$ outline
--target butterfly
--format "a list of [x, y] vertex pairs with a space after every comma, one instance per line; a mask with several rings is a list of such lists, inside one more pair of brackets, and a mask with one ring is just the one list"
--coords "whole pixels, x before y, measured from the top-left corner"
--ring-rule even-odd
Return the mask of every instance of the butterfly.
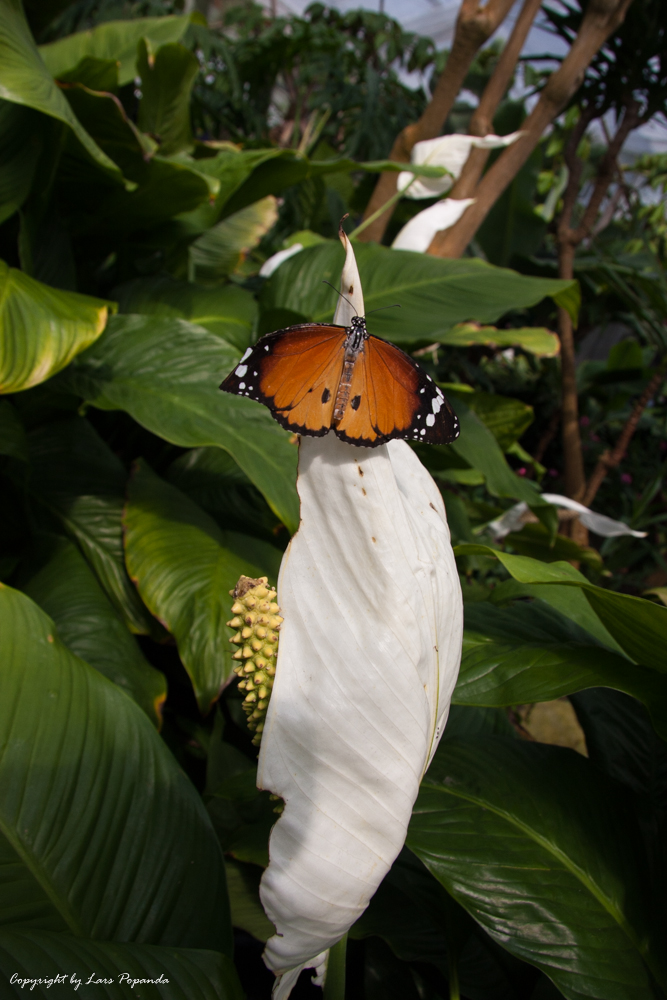
[[282, 329], [263, 336], [254, 347], [247, 349], [240, 362], [221, 384], [222, 390], [258, 401], [268, 407], [280, 425], [301, 435], [322, 436], [332, 429], [340, 439], [352, 445], [374, 447], [396, 438], [435, 444], [451, 443], [460, 435], [458, 419], [439, 387], [415, 361], [393, 344], [368, 333], [365, 317], [354, 316], [349, 327], [323, 323], [308, 323]]

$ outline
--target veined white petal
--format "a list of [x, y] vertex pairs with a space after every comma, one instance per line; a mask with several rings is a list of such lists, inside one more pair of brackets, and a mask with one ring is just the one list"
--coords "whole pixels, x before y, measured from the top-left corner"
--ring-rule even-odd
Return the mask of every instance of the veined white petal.
[[445, 199], [420, 212], [409, 221], [399, 232], [392, 244], [392, 248], [400, 250], [409, 250], [421, 252], [426, 252], [436, 232], [447, 229], [456, 223], [468, 206], [473, 203], [475, 199]]
[[442, 734], [460, 662], [462, 629], [462, 599], [443, 502], [438, 488], [407, 443], [399, 440], [373, 449], [353, 448], [330, 435], [301, 439], [298, 486], [301, 502], [301, 524], [283, 559], [278, 588], [283, 622], [275, 683], [263, 732], [257, 784], [285, 798], [286, 806], [270, 836], [270, 863], [261, 881], [261, 900], [278, 933], [267, 942], [264, 961], [280, 976], [275, 997], [287, 997], [299, 969], [321, 965], [323, 953], [340, 939], [366, 907], [403, 845], [418, 786]]
[[[623, 522], [610, 518], [606, 515], [595, 513], [581, 503], [561, 495], [544, 493], [542, 499], [555, 506], [577, 511], [582, 524], [594, 533], [604, 537], [616, 537], [627, 535], [640, 538], [645, 537], [648, 533], [634, 530]], [[516, 504], [498, 518], [487, 525], [487, 529], [497, 540], [501, 539], [511, 532], [520, 530], [524, 523], [528, 506], [524, 501]]]
[[259, 271], [259, 276], [267, 278], [285, 261], [303, 249], [303, 245], [297, 242], [291, 246], [274, 254], [264, 262]]
[[494, 149], [510, 145], [518, 139], [523, 133], [519, 131], [502, 137], [491, 134], [482, 137], [454, 134], [417, 142], [411, 151], [411, 162], [415, 165], [431, 165], [445, 167], [452, 175], [439, 178], [417, 178], [410, 184], [413, 175], [408, 170], [399, 174], [397, 185], [400, 190], [411, 184], [404, 196], [413, 199], [433, 198], [445, 193], [459, 176], [472, 148]]
[[352, 245], [341, 226], [339, 233], [346, 255], [342, 273], [340, 289], [342, 294], [339, 298], [334, 317], [334, 323], [349, 327], [352, 319], [355, 315], [365, 316], [363, 296], [358, 268]]

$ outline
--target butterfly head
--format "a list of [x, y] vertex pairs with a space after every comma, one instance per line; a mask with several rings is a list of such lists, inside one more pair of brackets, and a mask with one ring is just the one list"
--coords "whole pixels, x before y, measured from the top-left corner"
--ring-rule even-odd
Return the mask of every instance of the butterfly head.
[[363, 342], [368, 338], [368, 334], [366, 326], [366, 320], [364, 316], [355, 315], [351, 320], [350, 327], [350, 338], [353, 349], [358, 350]]

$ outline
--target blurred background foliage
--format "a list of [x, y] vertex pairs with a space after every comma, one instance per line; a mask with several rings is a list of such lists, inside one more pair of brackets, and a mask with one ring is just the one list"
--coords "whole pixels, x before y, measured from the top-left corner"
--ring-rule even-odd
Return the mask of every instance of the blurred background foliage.
[[[0, 318], [2, 399], [0, 403], [0, 572], [8, 713], [2, 725], [21, 737], [0, 763], [24, 800], [2, 793], [0, 825], [10, 878], [0, 930], [0, 966], [32, 976], [74, 955], [84, 969], [172, 970], [174, 997], [269, 997], [272, 976], [260, 964], [261, 943], [271, 931], [257, 896], [275, 804], [255, 789], [255, 756], [231, 670], [226, 596], [242, 572], [276, 579], [282, 553], [298, 523], [295, 444], [258, 405], [216, 392], [219, 382], [260, 334], [294, 322], [332, 317], [342, 254], [335, 235], [344, 213], [356, 227], [396, 134], [421, 114], [448, 57], [383, 14], [312, 5], [303, 17], [271, 18], [255, 4], [228, 7], [218, 28], [164, 0], [25, 0], [0, 0], [0, 27], [6, 46], [0, 67]], [[577, 284], [558, 280], [557, 220], [568, 180], [567, 149], [585, 107], [617, 112], [629, 85], [641, 93], [644, 121], [664, 112], [664, 17], [658, 3], [636, 3], [626, 26], [593, 62], [580, 91], [502, 196], [459, 262], [389, 248], [403, 224], [434, 201], [400, 201], [382, 246], [360, 244], [358, 256], [368, 309], [399, 302], [403, 308], [374, 315], [370, 330], [402, 345], [445, 388], [460, 418], [463, 434], [453, 446], [417, 449], [443, 492], [467, 603], [463, 669], [445, 737], [415, 812], [408, 845], [350, 937], [347, 996], [511, 1000], [665, 998], [667, 981], [659, 944], [665, 928], [667, 769], [664, 677], [667, 643], [667, 402], [662, 378], [642, 411], [626, 456], [603, 480], [592, 507], [646, 536], [592, 537], [586, 547], [575, 542], [541, 493], [565, 493], [560, 435], [560, 363], [555, 330], [559, 305], [576, 319], [580, 424], [587, 474], [616, 442], [666, 355], [665, 196], [667, 156], [651, 154], [617, 166], [606, 209], [574, 259]], [[548, 78], [538, 62], [522, 62], [493, 122], [500, 136], [520, 128], [532, 95]], [[495, 42], [476, 57], [444, 132], [464, 132], [502, 50]], [[603, 130], [585, 128], [577, 143], [584, 196], [608, 147]], [[652, 52], [619, 92], [618, 61], [640, 43]], [[550, 14], [554, 30], [570, 41], [582, 12], [565, 4]], [[488, 527], [520, 501], [527, 514], [502, 540]], [[114, 910], [105, 895], [118, 864], [143, 876], [124, 881]], [[267, 277], [259, 272], [271, 255], [299, 243], [304, 247]], [[427, 831], [419, 816], [435, 810], [454, 839]], [[545, 702], [566, 721], [552, 733], [538, 718]], [[127, 815], [138, 835], [130, 844], [108, 812]], [[43, 846], [50, 837], [75, 847], [60, 860]], [[71, 701], [46, 699], [56, 673]], [[58, 795], [71, 801], [70, 818], [48, 812]], [[545, 796], [540, 823], [526, 805], [538, 791]], [[81, 889], [81, 871], [98, 873], [88, 893]], [[305, 978], [293, 996], [318, 995]], [[145, 773], [155, 776], [156, 790], [144, 796]], [[540, 875], [552, 865], [556, 888]], [[487, 884], [473, 882], [480, 864]]]

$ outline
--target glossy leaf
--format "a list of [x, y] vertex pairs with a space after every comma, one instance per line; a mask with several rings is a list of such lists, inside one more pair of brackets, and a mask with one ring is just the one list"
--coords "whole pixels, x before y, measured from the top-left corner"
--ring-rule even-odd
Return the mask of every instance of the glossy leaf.
[[151, 18], [134, 18], [130, 20], [114, 20], [98, 24], [95, 28], [70, 35], [51, 43], [39, 47], [39, 53], [51, 74], [57, 79], [73, 68], [87, 55], [100, 59], [112, 59], [120, 62], [118, 83], [122, 86], [132, 81], [136, 75], [137, 46], [141, 38], [145, 38], [154, 47], [180, 40], [190, 24], [190, 16], [168, 16]]
[[208, 288], [189, 282], [177, 281], [165, 275], [136, 279], [117, 287], [113, 293], [122, 313], [141, 313], [167, 317], [172, 316], [182, 318], [203, 327], [234, 346], [240, 351], [245, 351], [251, 342], [258, 312], [256, 301], [248, 291], [234, 284], [220, 285]]
[[[33, 997], [48, 998], [70, 996], [74, 992], [84, 1000], [97, 997], [101, 1000], [121, 1000], [131, 990], [147, 1000], [242, 1000], [243, 994], [231, 961], [227, 956], [211, 951], [106, 941], [91, 941], [65, 934], [48, 933], [43, 931], [2, 929], [0, 933], [0, 970], [9, 982], [15, 976], [14, 995], [21, 996], [27, 988]], [[40, 985], [20, 987], [16, 980], [43, 980]], [[158, 980], [154, 986], [148, 983], [137, 986], [140, 980]], [[56, 975], [62, 976], [59, 983], [54, 981]]]
[[184, 447], [214, 445], [227, 451], [264, 495], [279, 518], [293, 531], [298, 524], [298, 500], [295, 489], [297, 450], [287, 433], [273, 420], [266, 408], [246, 399], [220, 392], [218, 387], [222, 379], [239, 360], [239, 353], [209, 331], [180, 319], [134, 316], [115, 317], [94, 349], [89, 351], [60, 378], [94, 405], [104, 409], [125, 409], [145, 427], [169, 441]]
[[[399, 302], [401, 309], [388, 309], [372, 317], [368, 324], [371, 332], [400, 344], [436, 341], [457, 323], [470, 320], [486, 323], [493, 322], [510, 310], [534, 305], [548, 295], [553, 297], [574, 283], [523, 276], [513, 271], [493, 267], [477, 258], [450, 260], [368, 244], [358, 244], [356, 249], [367, 311]], [[326, 279], [336, 285], [343, 259], [338, 244], [330, 242], [307, 248], [288, 260], [272, 276], [261, 294], [262, 309], [288, 309], [314, 321], [331, 320], [336, 302], [334, 291], [321, 283]]]
[[239, 266], [249, 251], [255, 247], [277, 220], [277, 207], [275, 198], [269, 196], [227, 217], [200, 236], [189, 248], [189, 267], [193, 280], [208, 284], [218, 283]]
[[149, 664], [98, 583], [94, 574], [75, 546], [69, 542], [62, 542], [56, 549], [49, 561], [22, 589], [54, 622], [59, 636], [68, 649], [116, 684], [132, 697], [158, 727], [161, 723], [163, 703], [167, 692], [166, 681], [162, 673]]
[[578, 561], [598, 571], [602, 570], [603, 566], [602, 558], [598, 550], [590, 546], [582, 546], [573, 540], [561, 534], [555, 534], [542, 524], [529, 523], [523, 526], [521, 530], [509, 532], [503, 540], [518, 553], [545, 562], [556, 562], [564, 560]]
[[0, 99], [30, 108], [55, 118], [68, 126], [92, 159], [118, 182], [122, 182], [122, 176], [117, 166], [108, 158], [82, 126], [71, 110], [67, 101], [53, 79], [40, 56], [22, 10], [20, 0], [3, 0], [0, 4]]
[[232, 675], [231, 647], [226, 622], [232, 614], [230, 594], [241, 575], [257, 577], [264, 574], [276, 580], [281, 552], [263, 542], [246, 535], [222, 531], [210, 517], [185, 495], [159, 478], [142, 462], [135, 469], [128, 488], [128, 499], [123, 518], [125, 530], [125, 557], [128, 570], [147, 606], [176, 638], [180, 657], [190, 676], [201, 712], [206, 713]]
[[[495, 437], [501, 449], [505, 451], [522, 436], [533, 421], [534, 415], [533, 407], [520, 400], [493, 393], [475, 391], [465, 393], [462, 397], [464, 402], [482, 421]], [[459, 398], [450, 392], [450, 398]], [[445, 392], [450, 388], [445, 386]]]
[[68, 930], [79, 937], [216, 949], [230, 953], [231, 942], [223, 860], [211, 826], [197, 793], [143, 713], [124, 692], [69, 651], [55, 633], [53, 623], [27, 596], [5, 586], [0, 587], [0, 653], [3, 691], [0, 700], [0, 731], [4, 749], [0, 764], [0, 820], [5, 885], [3, 919], [14, 929]]
[[8, 101], [0, 100], [0, 132], [2, 136], [3, 154], [0, 166], [0, 224], [10, 217], [22, 206], [30, 191], [42, 144], [39, 129], [39, 116], [29, 109]]
[[176, 43], [163, 44], [155, 51], [151, 50], [150, 43], [144, 35], [139, 42], [137, 61], [137, 73], [141, 80], [141, 99], [139, 103], [138, 123], [141, 130], [150, 134], [159, 141], [162, 154], [168, 155], [193, 148], [193, 138], [190, 123], [190, 97], [195, 78], [199, 70], [199, 62], [193, 53], [183, 45]]
[[127, 574], [124, 564], [121, 521], [127, 474], [122, 464], [85, 419], [71, 418], [40, 427], [31, 434], [29, 440], [31, 471], [29, 489], [35, 503], [44, 507], [55, 516], [70, 537], [76, 542], [110, 601], [132, 632], [147, 634], [159, 626], [151, 618]]
[[538, 600], [530, 604], [519, 602], [504, 610], [483, 602], [466, 605], [466, 629], [461, 669], [454, 697], [457, 704], [501, 706], [547, 701], [591, 687], [606, 686], [635, 696], [646, 705], [659, 732], [667, 737], [667, 693], [654, 672], [634, 665], [625, 657], [603, 646], [576, 624], [554, 609]]
[[581, 756], [560, 748], [493, 738], [444, 741], [423, 782], [408, 834], [408, 845], [447, 889], [504, 949], [544, 970], [568, 999], [656, 1000], [651, 977], [665, 983], [659, 948], [651, 945], [651, 928], [646, 906], [647, 878], [636, 842], [636, 833], [615, 786], [607, 786], [598, 771]]
[[556, 357], [560, 350], [560, 342], [556, 334], [545, 328], [513, 328], [503, 329], [471, 323], [462, 323], [454, 326], [437, 337], [437, 342], [447, 346], [464, 347], [475, 345], [482, 345], [501, 348], [517, 347], [538, 357]]
[[111, 304], [91, 297], [52, 288], [7, 265], [0, 260], [0, 392], [17, 392], [37, 385], [65, 367], [74, 357], [97, 339], [103, 331]]
[[512, 555], [497, 549], [465, 543], [456, 547], [456, 555], [488, 555], [499, 560], [516, 580], [522, 583], [535, 584], [547, 583], [582, 587], [593, 610], [607, 629], [629, 657], [661, 673], [667, 672], [667, 609], [643, 598], [603, 589], [592, 584], [567, 562], [544, 563], [522, 555]]

